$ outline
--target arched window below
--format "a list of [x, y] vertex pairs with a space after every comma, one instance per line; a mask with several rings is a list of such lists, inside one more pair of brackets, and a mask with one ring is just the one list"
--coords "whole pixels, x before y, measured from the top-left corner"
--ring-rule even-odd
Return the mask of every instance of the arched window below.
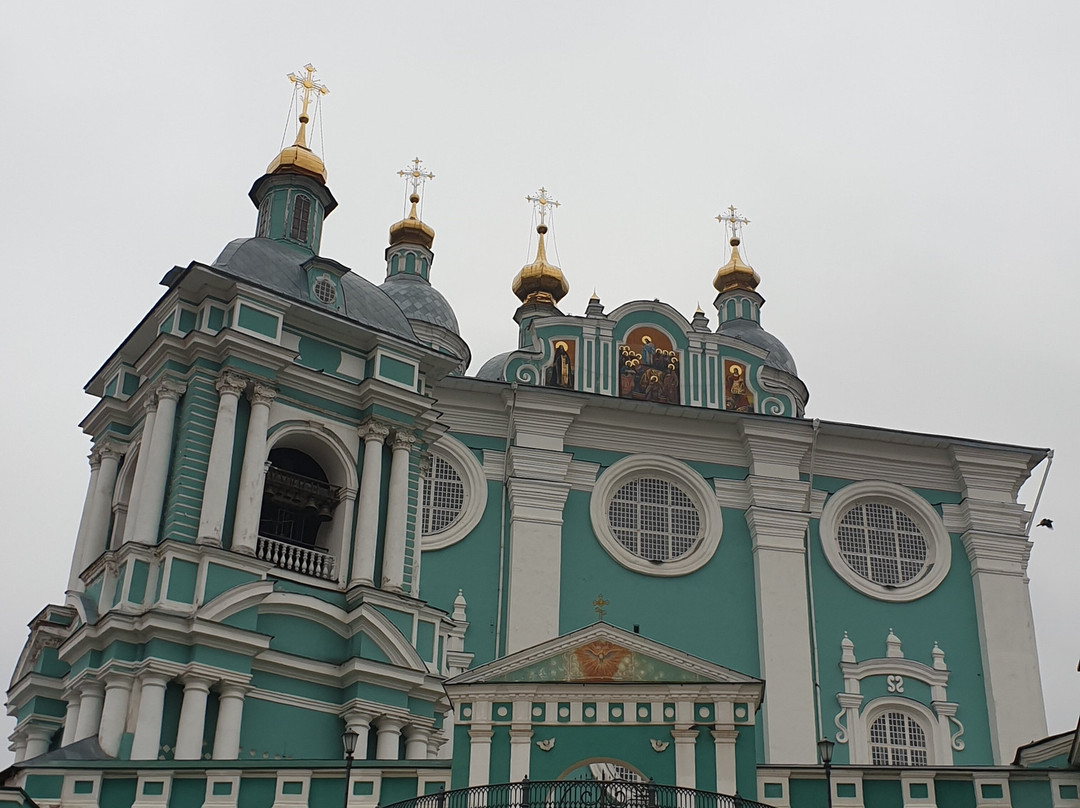
[[320, 528], [331, 519], [338, 499], [338, 490], [329, 483], [323, 469], [310, 456], [296, 449], [276, 448], [269, 452], [270, 465], [266, 475], [259, 531], [260, 536], [280, 542], [318, 549], [320, 541]]
[[871, 723], [869, 732], [871, 759], [872, 765], [893, 766], [928, 766], [928, 755], [926, 735], [922, 727], [912, 716], [900, 711], [889, 711], [881, 715]]
[[297, 241], [306, 242], [308, 238], [310, 214], [311, 202], [308, 196], [298, 195], [294, 198], [293, 207], [293, 212], [290, 230], [290, 238]]

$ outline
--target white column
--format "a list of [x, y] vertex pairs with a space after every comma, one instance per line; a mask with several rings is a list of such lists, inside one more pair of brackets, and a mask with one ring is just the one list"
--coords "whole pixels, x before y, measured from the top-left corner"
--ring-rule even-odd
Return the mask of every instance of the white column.
[[207, 699], [211, 682], [204, 678], [196, 676], [183, 677], [184, 687], [174, 758], [178, 760], [197, 760], [201, 758]]
[[470, 741], [469, 775], [468, 786], [470, 787], [489, 784], [491, 740], [494, 733], [490, 727], [475, 727], [467, 731]]
[[100, 468], [100, 461], [97, 451], [93, 450], [88, 457], [91, 471], [86, 496], [77, 534], [68, 584], [68, 592], [81, 592], [84, 586], [79, 576], [87, 565], [85, 558], [87, 553], [86, 544], [86, 535]]
[[362, 760], [367, 758], [367, 753], [371, 724], [374, 714], [359, 710], [350, 710], [343, 717], [346, 727], [357, 733], [357, 741], [354, 756], [355, 760]]
[[239, 755], [240, 734], [246, 687], [235, 684], [222, 684], [219, 696], [219, 708], [212, 755], [214, 760], [236, 760]]
[[179, 398], [186, 392], [186, 385], [170, 380], [163, 380], [156, 389], [158, 404], [148, 455], [145, 459], [146, 467], [138, 510], [134, 541], [149, 545], [157, 545], [168, 476], [176, 416]]
[[111, 757], [116, 757], [119, 751], [121, 738], [124, 730], [133, 683], [133, 679], [130, 674], [114, 672], [107, 675], [105, 683], [105, 694], [98, 735], [99, 744], [104, 752]]
[[358, 501], [358, 514], [353, 544], [350, 586], [363, 584], [370, 585], [374, 584], [374, 572], [378, 533], [379, 504], [381, 488], [382, 446], [390, 432], [388, 427], [376, 421], [367, 421], [359, 430], [364, 446]]
[[14, 755], [14, 763], [20, 763], [25, 759], [26, 753], [26, 737], [20, 732], [16, 732], [11, 737]]
[[246, 378], [225, 370], [215, 384], [220, 395], [204, 486], [197, 543], [221, 547], [231, 468], [238, 401], [247, 384]]
[[406, 540], [408, 497], [409, 467], [411, 450], [416, 441], [415, 436], [398, 430], [391, 440], [392, 454], [385, 533], [383, 547], [383, 558], [381, 588], [400, 592], [403, 588]]
[[404, 756], [405, 760], [425, 760], [428, 756], [428, 740], [431, 733], [431, 728], [409, 725], [404, 728], [403, 733], [405, 741]]
[[144, 406], [145, 412], [140, 443], [137, 456], [135, 471], [128, 503], [128, 517], [125, 524], [123, 543], [134, 541], [137, 531], [138, 511], [142, 498], [142, 494], [150, 450], [150, 444], [156, 419], [158, 402], [155, 394], [151, 391]]
[[85, 564], [89, 565], [107, 549], [112, 503], [121, 453], [110, 444], [106, 443], [96, 449], [100, 464], [85, 535], [83, 539], [86, 550]]
[[738, 734], [736, 729], [712, 729], [711, 734], [714, 740], [716, 773], [716, 792], [720, 794], [735, 795], [737, 790], [735, 745]]
[[384, 716], [375, 721], [377, 733], [376, 746], [376, 759], [383, 760], [398, 760], [401, 731], [407, 722], [399, 718]]
[[251, 555], [256, 554], [259, 520], [261, 515], [263, 487], [265, 474], [267, 434], [270, 407], [276, 395], [274, 389], [262, 384], [255, 384], [250, 394], [251, 408], [241, 472], [232, 543], [233, 551]]
[[157, 758], [160, 741], [165, 693], [170, 678], [163, 674], [147, 671], [140, 674], [141, 688], [137, 721], [131, 753], [131, 760], [153, 760]]
[[695, 750], [698, 731], [693, 729], [672, 729], [671, 733], [675, 744], [675, 785], [686, 788], [697, 788], [696, 779], [696, 763]]
[[104, 696], [104, 687], [98, 682], [91, 681], [82, 685], [81, 690], [80, 708], [74, 741], [78, 741], [97, 734], [100, 726]]
[[530, 774], [530, 760], [533, 732], [529, 726], [512, 726], [509, 732], [510, 747], [509, 770], [509, 782], [518, 782]]
[[67, 705], [64, 723], [64, 728], [61, 741], [61, 747], [67, 746], [75, 740], [75, 736], [80, 709], [80, 694], [76, 691], [71, 691], [66, 694], [67, 698]]
[[26, 743], [23, 753], [23, 760], [29, 760], [48, 752], [49, 743], [53, 734], [53, 730], [47, 727], [35, 725], [28, 725], [25, 730]]

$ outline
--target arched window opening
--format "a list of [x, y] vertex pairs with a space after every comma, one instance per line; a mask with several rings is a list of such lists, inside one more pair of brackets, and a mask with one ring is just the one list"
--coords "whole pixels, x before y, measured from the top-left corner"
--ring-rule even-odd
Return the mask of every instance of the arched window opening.
[[261, 536], [290, 544], [308, 547], [318, 547], [320, 538], [319, 531], [321, 526], [331, 520], [338, 500], [338, 488], [329, 484], [326, 474], [318, 463], [304, 452], [289, 448], [274, 448], [269, 453], [270, 466], [266, 475], [259, 532]]
[[311, 201], [307, 196], [299, 195], [295, 197], [293, 205], [293, 213], [290, 231], [290, 238], [297, 241], [306, 242], [308, 237]]
[[272, 201], [272, 197], [269, 193], [262, 201], [259, 208], [258, 217], [257, 237], [268, 237], [270, 233], [270, 214]]
[[873, 721], [870, 727], [870, 747], [872, 764], [888, 766], [927, 766], [928, 760], [926, 735], [920, 724], [908, 714], [898, 711], [891, 711], [883, 714]]

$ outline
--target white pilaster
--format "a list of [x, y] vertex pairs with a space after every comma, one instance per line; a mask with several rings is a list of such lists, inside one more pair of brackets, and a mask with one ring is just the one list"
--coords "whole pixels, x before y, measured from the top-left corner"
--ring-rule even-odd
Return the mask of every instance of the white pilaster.
[[270, 407], [277, 393], [271, 388], [262, 384], [255, 384], [250, 394], [251, 408], [241, 472], [232, 543], [232, 550], [249, 555], [254, 555], [256, 551], [265, 472], [267, 435]]
[[186, 390], [186, 385], [170, 380], [163, 380], [155, 390], [158, 403], [153, 432], [145, 461], [146, 467], [142, 483], [141, 500], [138, 505], [134, 540], [142, 544], [153, 545], [158, 543], [160, 525], [166, 490], [178, 401]]
[[697, 788], [696, 779], [696, 765], [695, 750], [698, 731], [693, 729], [675, 729], [670, 730], [675, 744], [675, 785], [687, 788]]
[[93, 495], [84, 542], [86, 554], [83, 560], [87, 566], [100, 556], [107, 548], [112, 503], [121, 453], [110, 444], [106, 443], [96, 449], [100, 463]]
[[116, 757], [119, 751], [120, 743], [124, 731], [133, 683], [133, 677], [127, 673], [113, 672], [106, 675], [105, 684], [105, 693], [98, 734], [98, 740], [103, 752], [111, 757]]
[[76, 691], [72, 691], [67, 694], [67, 705], [64, 722], [64, 728], [61, 741], [61, 747], [67, 746], [75, 740], [75, 736], [80, 708], [80, 694]]
[[410, 451], [417, 440], [414, 435], [399, 431], [391, 438], [392, 454], [383, 553], [381, 588], [401, 592], [403, 588], [406, 540]]
[[128, 517], [125, 523], [124, 535], [122, 539], [123, 543], [134, 541], [137, 534], [138, 507], [142, 500], [142, 494], [147, 468], [149, 464], [150, 445], [156, 420], [158, 404], [156, 394], [152, 392], [147, 397], [141, 437], [137, 455], [134, 476], [128, 502]]
[[97, 734], [100, 726], [104, 696], [104, 688], [102, 683], [92, 681], [84, 683], [81, 687], [80, 710], [74, 740], [78, 741]]
[[368, 421], [358, 429], [364, 445], [361, 477], [359, 485], [357, 522], [353, 541], [350, 585], [373, 584], [378, 532], [379, 503], [381, 486], [382, 446], [389, 434], [389, 427], [374, 421]]
[[91, 472], [77, 534], [67, 588], [69, 592], [83, 592], [84, 586], [79, 576], [87, 565], [86, 557], [87, 553], [86, 538], [98, 478], [100, 471], [100, 461], [97, 451], [93, 450], [88, 456]]
[[474, 727], [468, 730], [470, 741], [469, 779], [468, 787], [487, 785], [489, 781], [491, 742], [494, 732], [490, 727]]
[[137, 720], [131, 752], [131, 760], [155, 760], [159, 750], [165, 694], [169, 676], [144, 670], [139, 676], [141, 683], [141, 692]]
[[518, 782], [530, 774], [530, 762], [533, 732], [529, 725], [512, 726], [509, 732], [510, 745], [509, 778], [510, 782]]
[[407, 722], [399, 718], [388, 716], [382, 716], [376, 720], [375, 724], [377, 733], [376, 744], [376, 759], [383, 760], [395, 760], [399, 758], [399, 748], [402, 729]]
[[735, 795], [737, 790], [735, 745], [738, 734], [737, 730], [725, 728], [712, 730], [711, 735], [714, 740], [716, 775], [716, 792], [720, 794]]
[[178, 760], [197, 760], [201, 758], [207, 699], [211, 682], [204, 678], [196, 676], [183, 677], [184, 687], [174, 758]]
[[218, 715], [212, 754], [214, 760], [236, 760], [239, 755], [239, 744], [246, 687], [235, 684], [223, 684], [220, 690]]
[[197, 543], [221, 547], [232, 460], [236, 419], [239, 398], [248, 383], [244, 377], [229, 371], [224, 371], [215, 385], [220, 394], [204, 487]]

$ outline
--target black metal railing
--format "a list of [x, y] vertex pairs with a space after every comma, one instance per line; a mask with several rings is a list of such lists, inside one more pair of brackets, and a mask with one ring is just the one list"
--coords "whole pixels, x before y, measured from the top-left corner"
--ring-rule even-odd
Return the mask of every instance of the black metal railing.
[[531, 781], [527, 779], [516, 783], [485, 785], [433, 793], [388, 805], [382, 808], [770, 808], [764, 804], [743, 798], [694, 789], [656, 784], [651, 781], [602, 780]]

